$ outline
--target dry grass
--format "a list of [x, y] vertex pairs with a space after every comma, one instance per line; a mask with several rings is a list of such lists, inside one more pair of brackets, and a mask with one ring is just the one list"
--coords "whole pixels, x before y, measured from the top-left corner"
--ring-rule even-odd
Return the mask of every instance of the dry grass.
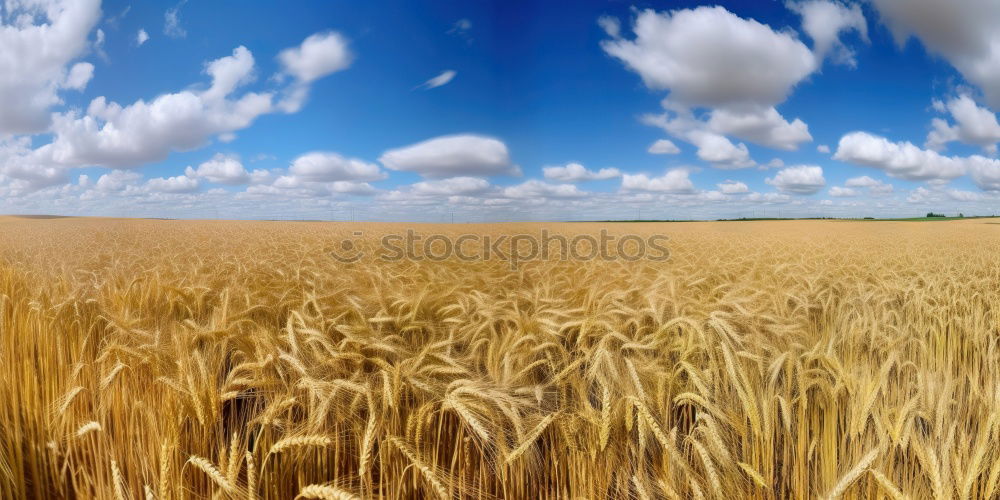
[[[503, 262], [335, 262], [325, 254], [360, 225], [309, 223], [130, 221], [74, 219], [30, 220], [0, 218], [0, 498], [727, 498], [998, 498], [1000, 477], [1000, 227], [976, 221], [919, 223], [773, 222], [609, 225], [612, 232], [664, 232], [672, 238], [670, 262], [533, 262], [512, 273]], [[419, 226], [421, 232], [537, 232], [541, 225]], [[366, 245], [403, 226], [365, 225]], [[545, 225], [566, 233], [598, 232], [597, 224]]]

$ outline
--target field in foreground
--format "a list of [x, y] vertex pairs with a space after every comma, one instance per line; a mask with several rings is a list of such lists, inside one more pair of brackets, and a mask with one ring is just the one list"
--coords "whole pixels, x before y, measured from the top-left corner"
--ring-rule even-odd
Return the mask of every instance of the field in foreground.
[[[0, 218], [0, 498], [651, 498], [998, 498], [1000, 474], [1000, 225], [975, 220], [938, 223], [797, 221], [710, 223], [420, 226], [271, 222], [201, 222], [77, 219], [31, 220]], [[342, 238], [363, 229], [363, 246], [409, 226], [426, 233], [536, 233], [542, 227], [567, 233], [663, 233], [669, 236], [670, 261], [529, 262], [512, 272], [504, 261], [454, 262], [338, 262], [329, 256]]]

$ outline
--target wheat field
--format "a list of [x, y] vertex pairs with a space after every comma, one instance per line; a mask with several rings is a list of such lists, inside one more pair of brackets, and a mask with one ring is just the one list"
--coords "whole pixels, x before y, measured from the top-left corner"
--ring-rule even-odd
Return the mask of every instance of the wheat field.
[[[998, 498], [1000, 494], [1000, 226], [987, 219], [946, 222], [781, 221], [654, 224], [527, 224], [410, 226], [383, 224], [0, 218], [0, 498], [231, 498], [514, 498], [621, 499], [686, 498]], [[611, 232], [669, 235], [670, 261], [535, 261], [511, 270], [504, 261], [336, 261], [328, 255], [340, 239], [363, 228], [362, 247], [371, 248], [380, 235], [415, 227], [427, 232], [513, 234], [545, 227], [568, 234]]]

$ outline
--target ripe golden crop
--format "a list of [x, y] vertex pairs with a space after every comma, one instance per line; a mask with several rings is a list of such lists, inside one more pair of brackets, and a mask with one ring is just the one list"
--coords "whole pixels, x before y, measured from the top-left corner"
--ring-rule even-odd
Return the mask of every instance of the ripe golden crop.
[[418, 227], [440, 233], [514, 234], [543, 228], [567, 234], [610, 232], [669, 235], [670, 260], [531, 260], [513, 270], [503, 261], [337, 261], [329, 256], [341, 240], [363, 228], [360, 248], [373, 248], [382, 234], [405, 231], [410, 225], [374, 224], [0, 218], [0, 498], [655, 498], [997, 498], [1000, 492], [1000, 225], [981, 219], [955, 222], [873, 222], [803, 221], [649, 224], [516, 224]]

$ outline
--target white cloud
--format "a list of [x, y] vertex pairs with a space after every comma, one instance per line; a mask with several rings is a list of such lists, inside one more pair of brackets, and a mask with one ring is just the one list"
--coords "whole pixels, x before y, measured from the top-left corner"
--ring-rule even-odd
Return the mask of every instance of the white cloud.
[[545, 198], [580, 198], [588, 195], [588, 193], [580, 190], [574, 184], [551, 184], [541, 181], [533, 179], [520, 184], [503, 189], [503, 195], [512, 198], [528, 198], [532, 199]]
[[344, 181], [336, 181], [328, 184], [330, 191], [334, 193], [355, 195], [356, 196], [368, 196], [376, 194], [378, 190], [366, 182]]
[[439, 178], [459, 176], [520, 175], [520, 169], [512, 163], [505, 143], [493, 138], [469, 134], [462, 134], [437, 137], [404, 147], [387, 151], [378, 159], [384, 166], [392, 170], [414, 172], [426, 177]]
[[598, 24], [607, 35], [613, 38], [620, 38], [621, 26], [619, 19], [611, 16], [604, 15], [599, 17], [597, 21]]
[[850, 178], [845, 181], [845, 186], [849, 188], [866, 188], [870, 194], [876, 195], [883, 194], [891, 194], [894, 190], [894, 185], [878, 180], [872, 178], [868, 176], [861, 176], [859, 177]]
[[183, 175], [165, 178], [157, 178], [149, 179], [146, 183], [146, 187], [152, 191], [158, 192], [175, 193], [188, 193], [197, 191], [199, 187], [199, 180]]
[[82, 91], [93, 76], [94, 67], [91, 63], [85, 62], [81, 62], [73, 65], [70, 70], [62, 85], [63, 88]]
[[925, 146], [932, 150], [939, 151], [943, 150], [949, 142], [956, 141], [980, 146], [983, 150], [991, 154], [996, 152], [997, 148], [996, 144], [1000, 139], [1000, 126], [994, 113], [987, 108], [978, 106], [972, 98], [964, 94], [950, 100], [939, 107], [948, 110], [956, 125], [951, 125], [945, 120], [938, 118], [932, 120], [932, 131], [928, 134]]
[[469, 177], [455, 177], [446, 179], [419, 182], [412, 185], [411, 190], [414, 194], [422, 196], [443, 196], [466, 195], [482, 194], [490, 190], [492, 185], [486, 180], [481, 178]]
[[749, 188], [745, 183], [731, 180], [727, 180], [722, 183], [716, 184], [720, 192], [724, 194], [740, 194], [749, 192]]
[[667, 171], [663, 176], [651, 178], [644, 174], [624, 174], [621, 187], [625, 190], [671, 193], [679, 194], [684, 193], [694, 193], [695, 189], [693, 184], [689, 177], [689, 173], [687, 169], [680, 168]]
[[[662, 13], [646, 10], [639, 12], [633, 26], [634, 40], [617, 37], [602, 42], [603, 49], [639, 75], [649, 89], [670, 91], [663, 103], [666, 114], [644, 118], [645, 123], [665, 128], [671, 135], [699, 146], [699, 156], [724, 168], [754, 165], [745, 146], [733, 144], [726, 135], [776, 149], [795, 150], [801, 143], [813, 140], [805, 123], [797, 118], [790, 121], [782, 116], [775, 107], [786, 99], [796, 85], [819, 68], [822, 58], [809, 49], [789, 30], [777, 31], [752, 19], [743, 19], [720, 7], [700, 7]], [[810, 19], [815, 25], [813, 33], [831, 47], [837, 42], [837, 35], [854, 24], [834, 20], [820, 27], [810, 8]], [[710, 111], [707, 121], [695, 115], [692, 110], [707, 107]]]
[[353, 60], [353, 56], [344, 37], [337, 32], [326, 32], [312, 35], [305, 39], [300, 46], [286, 49], [278, 55], [278, 59], [286, 72], [302, 82], [307, 83], [340, 70], [347, 68]]
[[867, 41], [867, 25], [860, 6], [856, 3], [848, 6], [836, 1], [820, 0], [809, 0], [802, 2], [790, 2], [788, 7], [802, 15], [802, 27], [812, 40], [816, 57], [821, 60], [832, 52], [832, 57], [835, 62], [853, 67], [857, 65], [853, 51], [842, 43], [839, 38], [842, 32], [853, 30], [857, 31], [862, 38]]
[[115, 192], [122, 191], [136, 184], [143, 176], [135, 171], [119, 170], [112, 170], [111, 172], [101, 175], [95, 185], [96, 190], [104, 192]]
[[749, 151], [745, 144], [735, 144], [723, 135], [709, 130], [704, 122], [695, 119], [689, 111], [680, 110], [672, 119], [669, 114], [654, 115], [650, 114], [644, 115], [641, 119], [644, 124], [660, 127], [668, 133], [684, 140], [698, 147], [696, 154], [702, 160], [712, 164], [718, 168], [728, 169], [749, 167], [755, 164], [750, 157]]
[[40, 165], [29, 158], [31, 143], [31, 138], [27, 136], [5, 138], [0, 135], [0, 178], [7, 180], [11, 186], [11, 190], [20, 193], [27, 193], [50, 187], [67, 182], [68, 178], [67, 169], [58, 166], [48, 165]]
[[752, 103], [774, 105], [785, 100], [793, 86], [815, 70], [817, 62], [810, 50], [791, 33], [778, 32], [754, 20], [743, 19], [720, 7], [700, 7], [661, 13], [645, 9], [637, 15], [633, 29], [636, 36], [635, 40], [620, 39], [604, 40], [601, 45], [607, 53], [621, 60], [630, 70], [635, 71], [650, 89], [670, 90], [672, 100], [692, 105], [714, 107]]
[[349, 48], [347, 39], [337, 32], [326, 32], [312, 35], [305, 39], [300, 46], [286, 49], [279, 53], [278, 60], [282, 67], [284, 74], [292, 76], [295, 82], [288, 87], [278, 106], [287, 113], [297, 112], [304, 105], [309, 93], [309, 84], [315, 80], [349, 67], [354, 57]]
[[255, 61], [250, 51], [241, 45], [234, 50], [232, 56], [224, 57], [208, 62], [205, 66], [205, 73], [211, 76], [212, 82], [211, 87], [200, 95], [206, 100], [213, 101], [221, 99], [232, 93], [235, 89], [252, 81], [254, 77], [254, 71]]
[[975, 183], [982, 189], [988, 191], [1000, 191], [1000, 163], [997, 159], [984, 157], [976, 155], [966, 159], [971, 176]]
[[659, 139], [652, 144], [648, 149], [647, 152], [651, 154], [667, 154], [667, 155], [680, 153], [680, 149], [671, 141], [668, 139]]
[[427, 89], [437, 88], [447, 84], [454, 79], [457, 74], [457, 72], [453, 70], [445, 70], [445, 71], [421, 84], [420, 87]]
[[140, 28], [136, 36], [136, 44], [141, 47], [145, 42], [149, 40], [149, 35], [144, 29]]
[[735, 144], [723, 135], [696, 130], [688, 134], [689, 140], [698, 147], [697, 154], [698, 158], [720, 168], [742, 168], [749, 167], [755, 164], [750, 157], [748, 149], [744, 143]]
[[300, 156], [294, 160], [289, 169], [290, 174], [309, 182], [356, 181], [373, 181], [385, 179], [386, 175], [377, 165], [354, 158], [347, 158], [333, 152], [312, 152]]
[[717, 109], [712, 111], [708, 124], [709, 128], [720, 133], [737, 137], [758, 144], [781, 150], [796, 150], [800, 143], [812, 141], [812, 137], [806, 124], [801, 119], [795, 119], [790, 123], [781, 116], [774, 107], [761, 108], [749, 107], [737, 110]]
[[791, 196], [786, 194], [773, 192], [765, 193], [760, 193], [754, 192], [747, 195], [744, 200], [755, 203], [761, 203], [765, 204], [776, 203], [786, 203], [792, 200]]
[[164, 18], [164, 33], [168, 36], [174, 38], [184, 38], [187, 34], [186, 30], [180, 26], [179, 10], [188, 0], [181, 0], [177, 5], [165, 11]]
[[841, 138], [833, 158], [842, 161], [881, 169], [893, 177], [910, 180], [944, 180], [956, 178], [964, 174], [966, 170], [966, 161], [961, 158], [944, 156], [934, 151], [921, 149], [909, 142], [894, 143], [885, 138], [864, 132], [851, 132]]
[[99, 20], [100, 12], [100, 0], [47, 1], [6, 1], [4, 16], [0, 17], [0, 111], [0, 133], [34, 133], [44, 131], [50, 125], [50, 107], [62, 102], [58, 94], [61, 89], [82, 90], [93, 75], [93, 66], [89, 63], [78, 63], [67, 72], [67, 66], [87, 52], [89, 34]]
[[967, 203], [977, 202], [986, 199], [983, 193], [967, 191], [952, 188], [950, 189], [918, 187], [910, 192], [906, 199], [907, 202], [915, 204], [927, 204], [932, 203], [936, 204], [945, 203], [952, 201]]
[[979, 193], [968, 191], [954, 189], [946, 190], [946, 194], [952, 199], [958, 201], [964, 201], [966, 202], [977, 201], [983, 198], [983, 194]]
[[543, 168], [544, 176], [547, 179], [563, 182], [576, 182], [596, 180], [603, 180], [620, 177], [622, 172], [616, 168], [603, 168], [596, 172], [587, 169], [582, 165], [578, 163], [569, 163], [563, 166], [552, 166]]
[[991, 107], [996, 108], [1000, 107], [1000, 54], [1000, 31], [996, 28], [1000, 23], [1000, 3], [990, 0], [947, 1], [933, 0], [872, 0], [872, 4], [877, 8], [882, 18], [892, 31], [898, 44], [903, 45], [910, 36], [916, 36], [928, 50], [941, 55], [969, 81], [981, 89]]
[[306, 199], [326, 198], [332, 195], [343, 194], [358, 196], [368, 196], [376, 194], [380, 191], [366, 182], [348, 181], [321, 182], [309, 181], [295, 175], [284, 175], [274, 178], [270, 184], [256, 183], [246, 188], [245, 195], [250, 196], [264, 195], [287, 199], [291, 197]]
[[874, 187], [883, 184], [882, 182], [872, 178], [868, 176], [861, 176], [848, 179], [845, 183], [845, 186], [850, 187]]
[[187, 166], [186, 173], [187, 176], [193, 178], [202, 178], [213, 183], [232, 185], [240, 185], [249, 183], [251, 179], [250, 175], [244, 167], [237, 157], [224, 155], [219, 153], [209, 160], [200, 164], [196, 170]]
[[88, 166], [129, 167], [165, 159], [171, 150], [185, 151], [203, 147], [212, 136], [248, 127], [258, 116], [274, 111], [270, 94], [247, 93], [236, 99], [229, 98], [235, 88], [252, 69], [253, 61], [248, 50], [239, 46], [232, 55], [213, 61], [208, 67], [214, 81], [210, 88], [202, 92], [188, 90], [159, 96], [149, 103], [141, 100], [124, 107], [100, 96], [92, 101], [85, 116], [80, 117], [73, 111], [55, 116], [53, 125], [54, 139], [34, 152], [34, 156], [41, 161], [66, 166]]
[[[253, 79], [254, 57], [245, 47], [237, 47], [231, 55], [209, 62], [205, 71], [212, 77], [211, 85], [205, 90], [192, 89], [160, 95], [151, 101], [140, 100], [125, 106], [99, 97], [91, 101], [83, 117], [77, 109], [53, 115], [52, 142], [5, 162], [57, 168], [95, 166], [126, 168], [163, 160], [173, 151], [187, 151], [203, 147], [213, 137], [230, 134], [249, 126], [261, 115], [287, 110], [275, 105], [272, 93], [245, 92], [238, 96], [237, 89]], [[297, 87], [307, 89], [307, 84], [296, 82]]]
[[800, 194], [812, 194], [817, 192], [826, 185], [822, 168], [818, 166], [803, 165], [784, 168], [777, 173], [774, 177], [766, 179], [765, 182], [775, 187], [780, 191], [789, 193]]
[[833, 186], [828, 191], [829, 195], [835, 197], [855, 197], [861, 194], [858, 190], [848, 187]]
[[817, 152], [824, 154], [828, 154], [832, 151], [831, 150], [829, 146], [825, 144], [822, 144], [817, 146]]
[[921, 186], [911, 191], [906, 200], [911, 203], [921, 203], [929, 201], [937, 197], [937, 193]]

